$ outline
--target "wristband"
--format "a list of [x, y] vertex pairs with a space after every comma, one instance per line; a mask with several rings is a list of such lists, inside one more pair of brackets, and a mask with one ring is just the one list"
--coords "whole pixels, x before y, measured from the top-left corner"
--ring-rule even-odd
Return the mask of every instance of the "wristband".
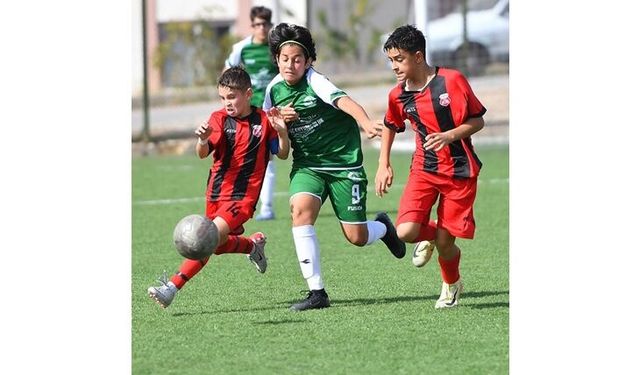
[[203, 146], [208, 144], [208, 139], [203, 139], [205, 140], [199, 139], [198, 138], [198, 143]]

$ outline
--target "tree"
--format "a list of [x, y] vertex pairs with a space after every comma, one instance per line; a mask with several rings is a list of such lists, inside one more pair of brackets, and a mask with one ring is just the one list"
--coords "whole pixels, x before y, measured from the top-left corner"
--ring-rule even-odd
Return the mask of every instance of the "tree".
[[224, 61], [236, 39], [228, 33], [222, 35], [218, 34], [212, 22], [203, 19], [199, 20], [167, 23], [162, 26], [163, 39], [159, 44], [153, 56], [154, 65], [162, 71], [163, 83], [168, 86], [202, 86], [215, 85], [217, 78], [224, 66]]
[[[380, 38], [383, 32], [379, 29], [371, 24], [371, 15], [377, 6], [380, 0], [359, 0], [347, 2], [347, 23], [346, 28], [332, 27], [329, 23], [329, 17], [324, 9], [317, 10], [317, 18], [320, 25], [318, 29], [318, 39], [323, 41], [329, 52], [331, 60], [338, 61], [343, 61], [350, 59], [360, 64], [371, 64], [374, 60], [374, 53], [380, 48]], [[370, 35], [363, 44], [361, 36], [365, 33]]]

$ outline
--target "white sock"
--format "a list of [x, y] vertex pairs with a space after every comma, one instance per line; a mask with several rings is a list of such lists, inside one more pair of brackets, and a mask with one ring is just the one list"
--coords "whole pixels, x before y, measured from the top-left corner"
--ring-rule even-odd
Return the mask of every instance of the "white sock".
[[273, 197], [275, 185], [276, 178], [275, 169], [276, 171], [275, 164], [271, 159], [268, 163], [263, 183], [262, 189], [260, 195], [261, 206], [260, 213], [266, 215], [272, 213], [272, 209]]
[[323, 289], [324, 286], [321, 275], [320, 260], [320, 250], [314, 226], [312, 225], [303, 225], [292, 228], [293, 238], [300, 267], [303, 276], [307, 282], [309, 290], [316, 290]]
[[377, 221], [373, 221], [369, 220], [367, 223], [368, 235], [368, 239], [366, 245], [369, 245], [373, 243], [377, 240], [383, 237], [387, 233], [386, 226], [382, 223]]

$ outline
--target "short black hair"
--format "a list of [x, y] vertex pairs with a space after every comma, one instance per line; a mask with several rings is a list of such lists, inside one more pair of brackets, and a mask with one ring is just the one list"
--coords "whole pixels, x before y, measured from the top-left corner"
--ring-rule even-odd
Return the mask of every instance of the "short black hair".
[[315, 61], [317, 57], [314, 42], [310, 32], [307, 28], [298, 25], [285, 23], [280, 23], [271, 30], [269, 34], [269, 45], [273, 61], [277, 63], [277, 56], [279, 55], [282, 45], [291, 43], [302, 47], [306, 59], [309, 60]]
[[426, 41], [422, 32], [412, 25], [406, 25], [396, 28], [388, 38], [382, 49], [386, 52], [392, 49], [400, 49], [414, 53], [420, 51], [425, 56]]
[[270, 25], [271, 23], [272, 12], [270, 9], [263, 6], [255, 6], [251, 8], [250, 15], [250, 20], [253, 22], [256, 17], [263, 19], [269, 23]]
[[232, 67], [224, 71], [218, 80], [218, 87], [222, 86], [243, 91], [251, 88], [251, 80], [249, 75], [242, 67], [236, 66], [237, 67]]

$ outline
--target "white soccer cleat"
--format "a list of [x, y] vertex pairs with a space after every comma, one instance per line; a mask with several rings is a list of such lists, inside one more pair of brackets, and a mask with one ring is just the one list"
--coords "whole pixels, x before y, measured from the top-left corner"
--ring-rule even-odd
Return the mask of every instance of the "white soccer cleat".
[[457, 306], [460, 295], [463, 289], [463, 284], [461, 278], [458, 281], [452, 284], [448, 284], [443, 282], [440, 296], [435, 305], [435, 309], [444, 308], [448, 308], [452, 307]]
[[413, 264], [417, 267], [421, 267], [425, 265], [430, 259], [433, 253], [435, 247], [435, 243], [427, 240], [425, 240], [417, 243], [414, 248], [412, 260]]
[[147, 291], [150, 298], [154, 299], [158, 304], [164, 308], [166, 308], [170, 305], [174, 298], [178, 290], [176, 286], [170, 281], [168, 281], [166, 271], [158, 280], [161, 285], [159, 286], [153, 286], [149, 287]]

